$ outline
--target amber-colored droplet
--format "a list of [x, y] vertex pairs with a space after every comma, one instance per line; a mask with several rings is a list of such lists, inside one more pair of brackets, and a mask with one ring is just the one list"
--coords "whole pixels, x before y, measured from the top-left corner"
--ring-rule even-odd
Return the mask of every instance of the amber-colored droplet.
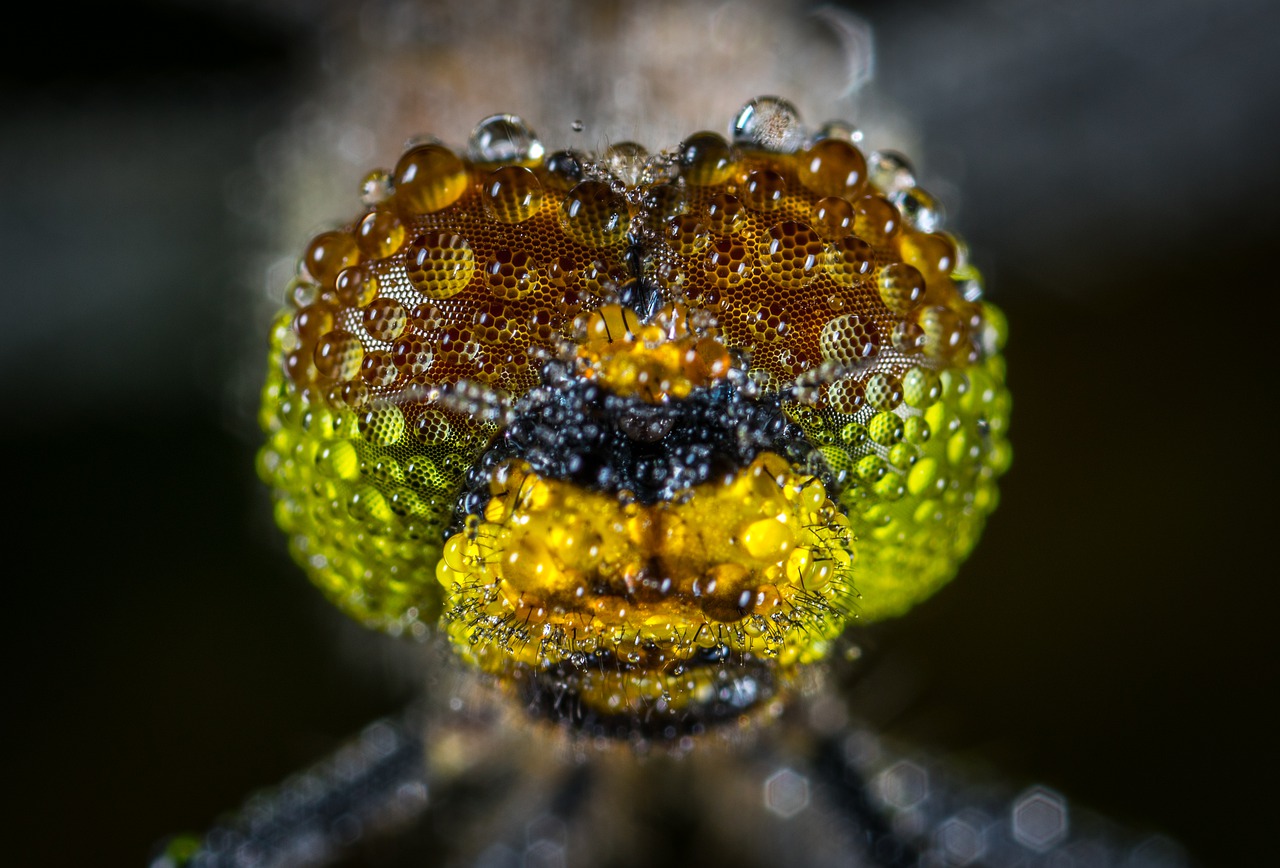
[[566, 194], [560, 209], [560, 222], [563, 229], [570, 238], [587, 247], [605, 247], [617, 244], [624, 241], [628, 227], [628, 211], [626, 199], [604, 182], [588, 180], [578, 184]]
[[860, 151], [847, 141], [836, 139], [823, 139], [815, 143], [798, 157], [800, 179], [805, 186], [822, 196], [836, 196], [852, 199], [858, 197], [866, 185], [866, 161]]
[[909, 313], [922, 301], [925, 291], [925, 279], [917, 269], [904, 263], [892, 263], [882, 268], [878, 275], [878, 285], [881, 298], [890, 311], [900, 316]]
[[569, 150], [555, 151], [547, 157], [544, 166], [548, 185], [556, 190], [565, 191], [570, 189], [584, 179], [584, 173], [583, 164], [586, 158], [577, 151]]
[[926, 356], [937, 359], [946, 360], [961, 353], [966, 349], [968, 330], [966, 323], [956, 312], [944, 306], [935, 305], [923, 308], [916, 312], [914, 319], [923, 334], [923, 350]]
[[439, 300], [451, 297], [466, 287], [470, 281], [475, 270], [474, 254], [467, 240], [461, 236], [447, 232], [432, 231], [415, 238], [406, 253], [406, 273], [413, 286], [431, 298]]
[[853, 379], [841, 379], [831, 385], [827, 391], [826, 400], [830, 407], [840, 413], [848, 415], [854, 415], [865, 405], [865, 398], [861, 384]]
[[337, 299], [343, 306], [357, 308], [366, 306], [377, 294], [379, 282], [361, 266], [353, 266], [340, 272], [335, 281], [335, 295]]
[[839, 197], [824, 197], [814, 204], [811, 214], [811, 222], [813, 226], [826, 241], [834, 241], [854, 233], [855, 214], [852, 204], [846, 199]]
[[342, 381], [351, 380], [359, 374], [363, 356], [363, 350], [360, 340], [354, 335], [341, 329], [325, 334], [318, 343], [313, 356], [316, 368], [322, 376], [332, 380]]
[[415, 337], [403, 337], [394, 343], [391, 353], [393, 363], [397, 369], [408, 376], [413, 377], [425, 374], [432, 363], [434, 354], [431, 348], [422, 339]]
[[300, 385], [305, 385], [311, 382], [316, 374], [312, 352], [304, 347], [285, 354], [283, 358], [283, 366], [286, 374], [291, 380]]
[[577, 272], [573, 259], [568, 256], [558, 256], [547, 265], [546, 272], [547, 278], [551, 285], [563, 290], [570, 289], [577, 281]]
[[865, 240], [852, 235], [847, 235], [831, 243], [827, 252], [827, 271], [836, 282], [844, 286], [854, 286], [858, 281], [871, 276], [875, 266], [875, 251]]
[[654, 185], [645, 191], [641, 200], [641, 212], [651, 225], [662, 226], [669, 219], [686, 211], [687, 201], [684, 188], [676, 184], [664, 183]]
[[948, 276], [956, 267], [957, 255], [956, 246], [950, 237], [940, 233], [926, 234], [908, 232], [899, 237], [899, 250], [903, 260], [926, 275]]
[[683, 176], [689, 184], [697, 186], [711, 186], [720, 184], [727, 180], [732, 173], [735, 165], [733, 149], [724, 138], [713, 132], [698, 132], [684, 141], [680, 153], [680, 164]]
[[405, 309], [395, 298], [375, 298], [362, 312], [362, 323], [367, 333], [376, 340], [390, 342], [398, 338], [405, 328], [408, 317]]
[[369, 397], [368, 387], [362, 382], [357, 380], [344, 383], [335, 388], [340, 402], [347, 407], [356, 408], [364, 406]]
[[522, 298], [529, 294], [536, 284], [536, 268], [531, 258], [525, 251], [501, 249], [496, 251], [494, 256], [487, 265], [485, 271], [485, 280], [491, 293], [499, 297], [513, 300]]
[[721, 191], [711, 198], [707, 206], [707, 227], [714, 233], [724, 235], [731, 234], [737, 231], [741, 223], [744, 211], [742, 202], [735, 196]]
[[869, 377], [864, 385], [864, 392], [868, 405], [880, 411], [891, 411], [901, 404], [903, 399], [903, 387], [901, 381], [891, 374], [884, 372], [876, 372]]
[[396, 199], [402, 213], [415, 214], [436, 212], [456, 202], [466, 190], [468, 177], [465, 165], [457, 155], [442, 145], [432, 143], [417, 146], [405, 152], [395, 167]]
[[393, 363], [392, 355], [388, 351], [374, 350], [366, 354], [363, 360], [361, 368], [361, 378], [371, 386], [379, 387], [389, 385], [396, 379], [398, 372]]
[[308, 275], [324, 289], [332, 289], [338, 273], [344, 269], [357, 263], [359, 258], [359, 251], [355, 239], [346, 232], [332, 231], [319, 234], [309, 242], [303, 257], [302, 263]]
[[356, 240], [361, 251], [368, 259], [381, 259], [393, 255], [402, 247], [406, 236], [404, 225], [396, 214], [386, 209], [375, 209], [363, 217], [356, 229]]
[[804, 287], [816, 277], [824, 252], [823, 245], [815, 230], [805, 224], [794, 221], [785, 221], [771, 227], [762, 237], [758, 253], [761, 266], [769, 278], [780, 287], [794, 289]]
[[855, 314], [847, 314], [833, 319], [824, 325], [820, 337], [820, 348], [824, 358], [846, 366], [853, 366], [877, 354], [880, 348], [880, 337], [873, 321]]
[[883, 197], [876, 195], [868, 195], [853, 202], [855, 215], [854, 234], [870, 239], [889, 238], [901, 229], [901, 217], [896, 207]]
[[503, 223], [518, 224], [530, 218], [540, 210], [545, 194], [537, 176], [528, 168], [512, 165], [497, 169], [486, 178], [481, 189], [486, 212]]
[[906, 354], [912, 354], [920, 352], [925, 341], [924, 332], [918, 324], [909, 319], [900, 322], [895, 325], [892, 335], [892, 343], [895, 349]]
[[771, 211], [780, 206], [786, 191], [786, 179], [780, 174], [772, 170], [763, 169], [753, 171], [749, 174], [743, 192], [743, 197], [748, 205], [756, 210]]
[[322, 303], [316, 303], [300, 309], [294, 317], [293, 324], [293, 329], [304, 344], [313, 346], [321, 336], [333, 329], [335, 309], [330, 306]]
[[699, 218], [690, 214], [685, 214], [672, 217], [668, 223], [667, 232], [667, 238], [673, 249], [682, 255], [692, 255], [705, 251], [710, 241], [710, 234], [707, 228]]
[[743, 243], [731, 238], [722, 238], [714, 242], [707, 257], [706, 269], [710, 278], [722, 288], [726, 289], [741, 284], [745, 278], [748, 271], [747, 255]]

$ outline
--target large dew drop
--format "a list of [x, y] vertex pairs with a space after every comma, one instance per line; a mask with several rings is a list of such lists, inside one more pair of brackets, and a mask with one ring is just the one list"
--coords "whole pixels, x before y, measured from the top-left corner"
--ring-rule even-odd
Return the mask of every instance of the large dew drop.
[[520, 117], [508, 114], [488, 116], [475, 127], [468, 141], [468, 157], [477, 163], [524, 163], [540, 161], [546, 151], [535, 134]]
[[797, 109], [792, 103], [779, 97], [763, 96], [749, 101], [736, 115], [731, 125], [732, 140], [736, 144], [781, 153], [793, 153], [803, 146], [806, 134]]

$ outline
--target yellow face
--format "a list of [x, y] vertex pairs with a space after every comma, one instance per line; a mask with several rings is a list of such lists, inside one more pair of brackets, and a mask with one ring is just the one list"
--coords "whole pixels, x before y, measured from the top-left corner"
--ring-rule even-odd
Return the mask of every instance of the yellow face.
[[979, 278], [955, 237], [939, 232], [940, 210], [896, 154], [864, 155], [848, 137], [834, 134], [785, 153], [703, 132], [660, 155], [623, 143], [600, 155], [543, 154], [517, 122], [499, 118], [478, 138], [513, 146], [461, 156], [436, 143], [411, 147], [391, 173], [370, 175], [364, 215], [308, 245], [287, 313], [276, 323], [261, 418], [269, 437], [259, 459], [295, 556], [321, 588], [353, 617], [394, 632], [423, 633], [438, 621], [463, 657], [536, 705], [603, 720], [705, 721], [737, 715], [783, 687], [799, 665], [819, 660], [849, 623], [898, 616], [946, 582], [976, 541], [1009, 461], [1002, 316], [981, 298]]

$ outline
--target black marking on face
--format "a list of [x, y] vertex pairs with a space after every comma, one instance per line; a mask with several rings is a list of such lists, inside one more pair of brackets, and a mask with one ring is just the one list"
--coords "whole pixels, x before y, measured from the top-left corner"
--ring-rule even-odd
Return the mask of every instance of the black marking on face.
[[735, 473], [750, 464], [761, 452], [772, 451], [803, 467], [815, 463], [817, 454], [799, 426], [787, 419], [775, 395], [751, 399], [732, 386], [724, 383], [663, 404], [648, 403], [640, 398], [618, 396], [589, 381], [574, 378], [562, 367], [547, 372], [549, 384], [535, 388], [518, 401], [509, 425], [470, 471], [460, 505], [463, 515], [477, 513], [488, 499], [488, 483], [493, 469], [512, 458], [526, 461], [543, 478], [569, 481], [587, 490], [609, 493], [629, 492], [638, 501], [646, 505], [669, 500], [700, 484]]
[[639, 709], [620, 710], [616, 715], [602, 711], [583, 699], [580, 690], [593, 671], [624, 672], [636, 668], [609, 654], [586, 655], [580, 664], [565, 662], [538, 670], [522, 667], [512, 674], [512, 679], [528, 713], [538, 719], [571, 725], [576, 731], [589, 735], [624, 738], [640, 737], [668, 742], [687, 735], [698, 735], [719, 724], [738, 719], [744, 714], [760, 708], [784, 688], [776, 668], [769, 662], [747, 655], [731, 655], [723, 648], [711, 648], [680, 664], [685, 670], [697, 669], [712, 673], [712, 684], [704, 699], [673, 708], [661, 700], [648, 701]]

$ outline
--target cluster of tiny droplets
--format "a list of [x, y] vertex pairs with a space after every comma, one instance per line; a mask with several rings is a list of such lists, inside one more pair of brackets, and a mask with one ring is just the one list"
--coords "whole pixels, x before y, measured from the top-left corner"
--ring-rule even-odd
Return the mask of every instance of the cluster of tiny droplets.
[[916, 184], [907, 160], [891, 152], [862, 153], [852, 127], [834, 122], [811, 133], [784, 99], [754, 99], [733, 121], [730, 140], [710, 131], [693, 134], [675, 151], [651, 156], [639, 145], [618, 144], [599, 157], [564, 151], [548, 154], [521, 120], [504, 114], [482, 121], [463, 156], [434, 141], [411, 145], [391, 171], [373, 172], [363, 183], [364, 214], [342, 229], [320, 234], [307, 245], [290, 298], [293, 308], [276, 322], [261, 415], [270, 440], [260, 453], [260, 472], [276, 491], [276, 515], [295, 556], [321, 588], [351, 615], [388, 630], [422, 632], [440, 613], [442, 588], [436, 574], [465, 475], [501, 430], [498, 413], [441, 397], [465, 387], [515, 399], [539, 384], [544, 364], [582, 342], [587, 316], [627, 301], [636, 284], [657, 288], [662, 303], [688, 311], [689, 328], [724, 342], [750, 388], [775, 395], [821, 455], [827, 491], [846, 521], [857, 559], [850, 574], [857, 601], [819, 633], [829, 635], [853, 615], [869, 621], [902, 613], [950, 579], [997, 502], [996, 480], [1010, 464], [1001, 313], [982, 299], [980, 278], [957, 237], [943, 232], [941, 206]]

